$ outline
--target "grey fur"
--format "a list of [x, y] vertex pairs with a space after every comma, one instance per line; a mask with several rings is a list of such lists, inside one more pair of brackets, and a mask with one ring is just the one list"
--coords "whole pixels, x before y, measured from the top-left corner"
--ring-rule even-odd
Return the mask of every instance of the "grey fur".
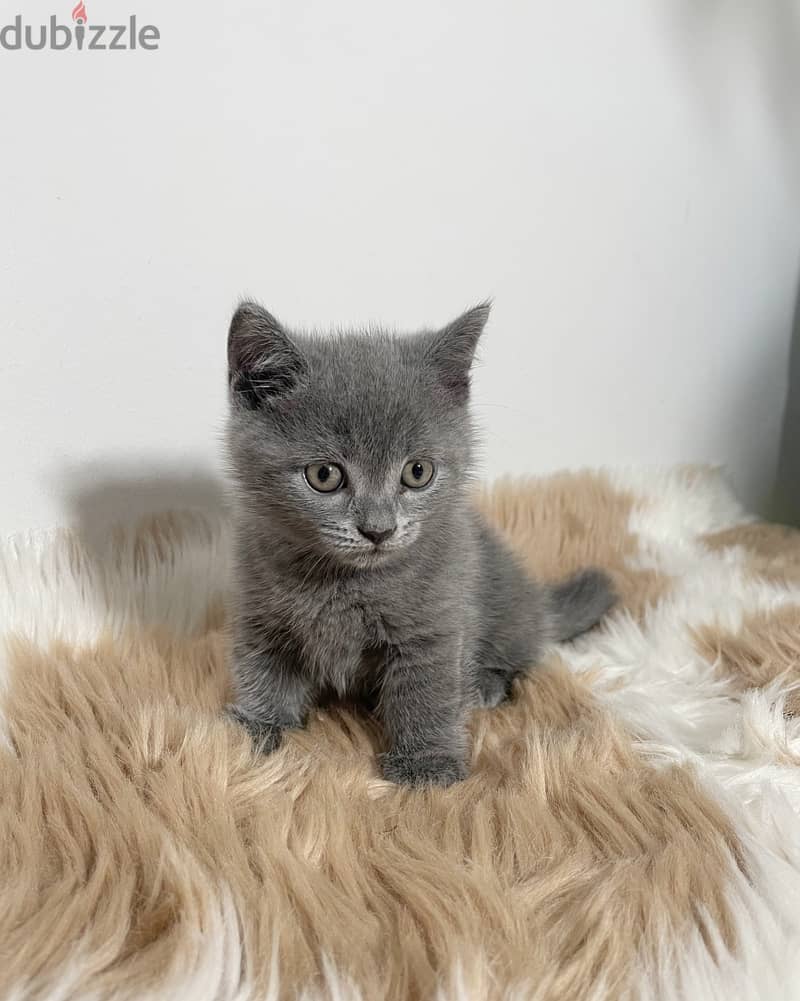
[[[471, 504], [469, 491], [473, 438], [468, 402], [472, 356], [489, 315], [487, 303], [470, 310], [444, 329], [399, 338], [385, 333], [348, 333], [323, 337], [290, 333], [262, 307], [247, 301], [235, 312], [228, 338], [230, 406], [228, 453], [237, 493], [236, 555], [237, 570], [233, 625], [233, 666], [236, 700], [230, 711], [266, 753], [277, 747], [284, 729], [302, 726], [310, 708], [331, 696], [369, 703], [381, 716], [388, 745], [381, 761], [385, 777], [398, 782], [450, 784], [467, 776], [467, 717], [475, 705], [496, 705], [510, 695], [513, 680], [536, 664], [547, 644], [569, 638], [593, 626], [615, 601], [607, 575], [591, 569], [552, 589], [532, 581]], [[309, 463], [336, 462], [347, 472], [347, 486], [332, 494], [315, 493], [303, 475]], [[425, 458], [435, 462], [436, 474], [427, 489], [403, 488], [400, 473], [407, 461]], [[375, 546], [364, 534], [390, 532], [389, 538]]]

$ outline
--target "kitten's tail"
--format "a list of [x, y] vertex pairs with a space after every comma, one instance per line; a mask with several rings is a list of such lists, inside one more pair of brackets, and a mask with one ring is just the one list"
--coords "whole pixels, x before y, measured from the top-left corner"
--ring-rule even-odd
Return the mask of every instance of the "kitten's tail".
[[557, 642], [563, 642], [573, 638], [593, 627], [616, 603], [617, 597], [610, 577], [603, 571], [596, 569], [586, 569], [569, 578], [565, 581], [550, 588], [551, 609], [553, 614], [555, 638]]

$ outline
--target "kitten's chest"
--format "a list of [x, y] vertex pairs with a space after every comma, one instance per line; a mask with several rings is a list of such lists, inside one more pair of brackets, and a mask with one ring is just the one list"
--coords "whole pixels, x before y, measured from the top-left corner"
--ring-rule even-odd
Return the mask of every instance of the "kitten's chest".
[[305, 668], [315, 676], [319, 684], [333, 687], [340, 695], [344, 695], [380, 667], [380, 659], [374, 651], [386, 642], [386, 633], [382, 608], [374, 595], [340, 582], [326, 587], [308, 588], [294, 600], [294, 634], [300, 642]]

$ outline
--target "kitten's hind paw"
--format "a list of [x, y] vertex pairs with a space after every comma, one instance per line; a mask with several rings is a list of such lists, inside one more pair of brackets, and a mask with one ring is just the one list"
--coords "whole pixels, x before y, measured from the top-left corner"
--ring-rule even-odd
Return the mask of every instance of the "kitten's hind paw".
[[283, 732], [280, 727], [251, 715], [237, 705], [228, 705], [225, 710], [225, 715], [230, 719], [246, 729], [251, 738], [255, 750], [266, 755], [273, 753], [281, 744]]
[[465, 779], [468, 774], [467, 764], [457, 756], [446, 754], [407, 754], [391, 750], [381, 756], [382, 772], [387, 780], [398, 784], [415, 786], [436, 785], [446, 787]]
[[476, 696], [477, 705], [482, 708], [494, 708], [511, 699], [513, 691], [513, 677], [506, 673], [484, 669], [478, 674]]

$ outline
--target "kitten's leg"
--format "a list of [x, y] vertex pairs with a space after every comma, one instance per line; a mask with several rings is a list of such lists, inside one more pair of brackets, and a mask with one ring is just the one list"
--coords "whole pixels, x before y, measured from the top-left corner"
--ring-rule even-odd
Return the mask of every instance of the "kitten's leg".
[[227, 708], [228, 715], [247, 729], [257, 749], [267, 755], [280, 746], [284, 729], [301, 727], [304, 723], [312, 695], [310, 684], [304, 677], [278, 657], [253, 650], [235, 655], [234, 666], [235, 702]]
[[446, 786], [465, 778], [468, 774], [466, 716], [461, 665], [461, 641], [428, 640], [405, 649], [389, 649], [380, 701], [380, 707], [390, 748], [382, 757], [383, 774], [390, 781], [413, 785], [435, 784]]
[[476, 671], [476, 704], [483, 708], [494, 708], [509, 700], [512, 694], [515, 672], [503, 669], [494, 669], [481, 664]]

